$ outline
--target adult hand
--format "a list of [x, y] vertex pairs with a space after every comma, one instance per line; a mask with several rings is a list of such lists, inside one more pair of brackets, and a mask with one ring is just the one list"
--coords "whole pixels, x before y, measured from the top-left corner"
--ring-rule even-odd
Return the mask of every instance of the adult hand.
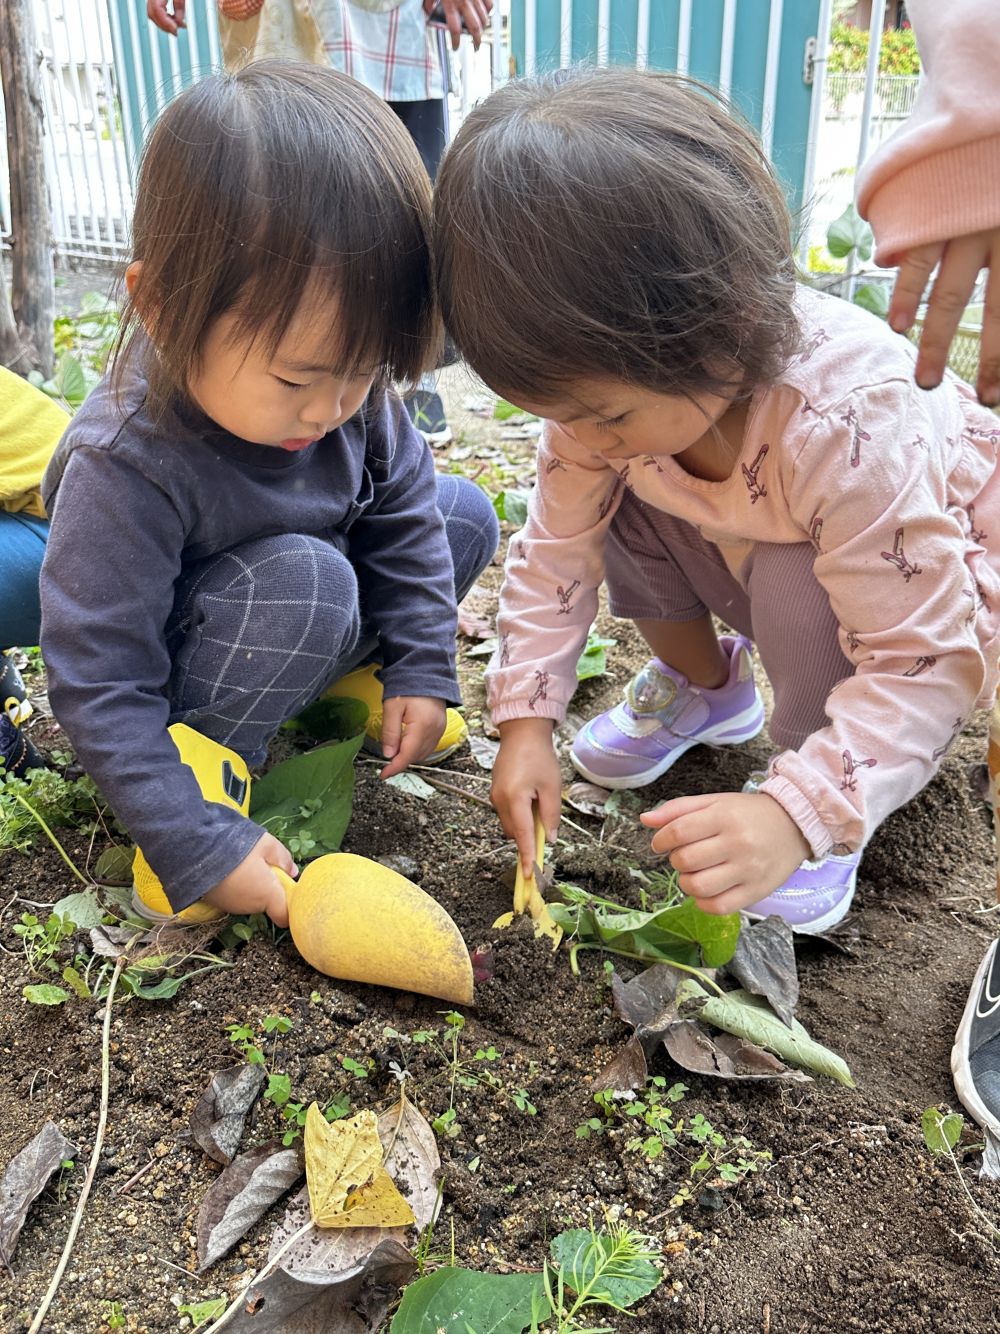
[[785, 882], [801, 861], [811, 855], [810, 847], [796, 824], [775, 799], [763, 793], [725, 793], [675, 799], [639, 816], [644, 825], [658, 830], [652, 840], [653, 851], [668, 854], [675, 870], [679, 872], [679, 885], [705, 912], [720, 915], [740, 910], [768, 896]]
[[431, 754], [444, 732], [447, 723], [446, 706], [441, 699], [399, 696], [384, 700], [381, 735], [383, 755], [391, 762], [380, 771], [380, 778], [385, 779], [403, 771], [409, 764], [418, 762]]
[[498, 814], [505, 833], [516, 842], [524, 874], [531, 877], [536, 857], [536, 851], [532, 805], [537, 800], [548, 842], [554, 841], [561, 810], [561, 776], [552, 741], [553, 725], [552, 720], [524, 718], [500, 723], [501, 744], [493, 769], [491, 801]]
[[[146, 8], [147, 16], [156, 27], [169, 35], [177, 37], [179, 29], [186, 28], [185, 15], [186, 0], [147, 0]], [[168, 12], [168, 3], [171, 4]]]
[[285, 891], [271, 869], [274, 865], [293, 877], [297, 875], [297, 868], [289, 852], [280, 841], [268, 833], [260, 838], [246, 858], [214, 888], [203, 896], [205, 902], [225, 912], [242, 915], [265, 912], [278, 927], [287, 927], [289, 918]]
[[942, 380], [952, 339], [971, 296], [981, 268], [989, 269], [985, 298], [977, 388], [980, 401], [987, 407], [1000, 406], [1000, 228], [913, 248], [902, 256], [888, 314], [889, 325], [898, 332], [906, 332], [911, 326], [934, 267], [940, 265], [934, 281], [921, 334], [915, 374], [917, 383], [926, 390], [937, 386]]
[[425, 12], [429, 14], [438, 5], [443, 11], [450, 35], [453, 49], [458, 50], [463, 32], [463, 21], [466, 30], [472, 38], [474, 47], [478, 49], [493, 6], [493, 0], [425, 0]]

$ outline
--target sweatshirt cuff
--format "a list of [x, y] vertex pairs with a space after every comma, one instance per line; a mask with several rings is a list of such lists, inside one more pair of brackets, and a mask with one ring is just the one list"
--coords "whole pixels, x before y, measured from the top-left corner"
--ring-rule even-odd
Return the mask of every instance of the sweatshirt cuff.
[[858, 211], [868, 220], [877, 239], [875, 259], [880, 266], [892, 268], [906, 251], [924, 244], [939, 242], [1000, 226], [1000, 134], [942, 150], [899, 168], [891, 174], [878, 173], [874, 189], [863, 178], [858, 197]]
[[381, 667], [379, 674], [383, 684], [383, 700], [400, 696], [419, 697], [443, 700], [448, 706], [461, 706], [463, 702], [456, 678], [452, 675], [421, 672], [409, 672], [404, 668], [397, 670], [391, 667]]
[[194, 903], [216, 886], [244, 860], [267, 831], [252, 821], [236, 812], [231, 812], [238, 819], [231, 827], [220, 832], [213, 845], [198, 860], [192, 861], [190, 846], [176, 845], [169, 854], [157, 856], [154, 861], [144, 849], [154, 871], [159, 877], [172, 908], [178, 912]]
[[828, 829], [823, 823], [815, 809], [796, 786], [786, 778], [779, 776], [772, 776], [759, 786], [759, 791], [768, 795], [778, 802], [797, 826], [810, 846], [813, 858], [820, 859], [829, 854], [833, 846], [833, 838]]
[[490, 716], [494, 725], [520, 718], [537, 718], [553, 720], [557, 723], [562, 722], [566, 715], [567, 709], [566, 705], [554, 699], [538, 700], [534, 708], [530, 708], [525, 701], [515, 699], [489, 706]]

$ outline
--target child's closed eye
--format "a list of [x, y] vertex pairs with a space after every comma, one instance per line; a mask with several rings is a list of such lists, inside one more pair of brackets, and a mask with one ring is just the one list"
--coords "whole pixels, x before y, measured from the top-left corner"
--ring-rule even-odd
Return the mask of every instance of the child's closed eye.
[[626, 412], [612, 418], [600, 419], [594, 423], [596, 429], [601, 430], [607, 430], [622, 423], [629, 414]]
[[293, 391], [308, 388], [308, 383], [291, 382], [279, 376], [275, 375], [274, 377], [280, 385]]

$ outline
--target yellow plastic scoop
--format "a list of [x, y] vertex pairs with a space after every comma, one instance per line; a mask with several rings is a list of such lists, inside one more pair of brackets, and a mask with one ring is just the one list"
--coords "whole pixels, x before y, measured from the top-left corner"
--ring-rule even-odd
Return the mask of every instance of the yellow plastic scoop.
[[[524, 876], [519, 855], [516, 869], [513, 896], [513, 911], [502, 915], [494, 923], [494, 928], [505, 928], [511, 925], [514, 917], [528, 911], [535, 924], [535, 936], [547, 935], [553, 942], [553, 951], [558, 947], [563, 933], [562, 928], [555, 923], [537, 885], [537, 880], [534, 874], [528, 879]], [[533, 803], [535, 841], [536, 847], [535, 864], [540, 871], [544, 865], [545, 833], [537, 803]]]
[[317, 970], [336, 979], [376, 984], [427, 995], [458, 1004], [473, 1003], [473, 975], [470, 955], [456, 924], [440, 904], [411, 881], [382, 864], [348, 852], [323, 855], [305, 867], [297, 882], [277, 868], [272, 868], [287, 893], [292, 940], [303, 957]]

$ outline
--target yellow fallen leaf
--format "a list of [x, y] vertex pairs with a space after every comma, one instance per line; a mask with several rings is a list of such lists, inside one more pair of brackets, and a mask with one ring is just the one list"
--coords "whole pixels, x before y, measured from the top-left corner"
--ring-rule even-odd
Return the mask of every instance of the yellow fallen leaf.
[[304, 1136], [306, 1171], [311, 1217], [318, 1227], [397, 1226], [415, 1222], [414, 1214], [383, 1167], [383, 1151], [377, 1128], [377, 1117], [367, 1109], [351, 1118], [328, 1123], [314, 1102], [307, 1111]]

